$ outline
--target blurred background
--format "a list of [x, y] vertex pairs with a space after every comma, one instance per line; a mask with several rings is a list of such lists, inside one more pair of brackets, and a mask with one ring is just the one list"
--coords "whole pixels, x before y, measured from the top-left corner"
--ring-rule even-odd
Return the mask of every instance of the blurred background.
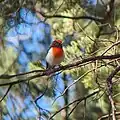
[[[120, 53], [119, 44], [113, 47], [104, 53], [113, 43], [119, 42], [120, 22], [120, 1], [118, 0], [0, 0], [0, 71], [0, 75], [9, 74], [16, 74], [28, 72], [34, 70], [45, 70], [46, 65], [45, 62], [45, 57], [52, 41], [56, 39], [61, 39], [63, 42], [63, 46], [65, 54], [65, 60], [60, 64], [64, 65], [69, 64], [88, 57], [95, 56], [103, 54], [108, 55], [116, 54]], [[56, 73], [52, 76], [47, 76], [36, 78], [32, 80], [10, 86], [2, 86], [2, 84], [18, 80], [26, 79], [29, 75], [29, 74], [11, 79], [5, 79], [0, 76], [0, 120], [49, 120], [47, 119], [56, 120], [105, 120], [104, 116], [110, 112], [110, 104], [106, 92], [106, 80], [109, 75], [120, 63], [120, 62], [117, 58], [116, 60], [98, 61], [79, 66], [69, 70], [64, 70]], [[120, 74], [117, 74], [114, 79], [114, 87], [113, 96], [118, 113], [120, 109], [119, 96], [120, 85], [119, 84]], [[91, 96], [87, 99], [86, 98], [81, 101], [76, 102], [67, 107], [65, 106], [74, 101], [98, 90], [100, 91]], [[50, 117], [64, 107], [64, 109], [51, 118]], [[79, 81], [74, 84], [72, 83], [75, 81]], [[56, 99], [59, 95], [60, 97]], [[119, 118], [119, 113], [117, 117]]]

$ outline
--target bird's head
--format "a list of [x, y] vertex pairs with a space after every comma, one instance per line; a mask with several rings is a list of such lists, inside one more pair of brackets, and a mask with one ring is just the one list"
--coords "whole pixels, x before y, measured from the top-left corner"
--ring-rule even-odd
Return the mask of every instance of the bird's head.
[[62, 40], [54, 40], [51, 46], [52, 47], [57, 47], [62, 48]]

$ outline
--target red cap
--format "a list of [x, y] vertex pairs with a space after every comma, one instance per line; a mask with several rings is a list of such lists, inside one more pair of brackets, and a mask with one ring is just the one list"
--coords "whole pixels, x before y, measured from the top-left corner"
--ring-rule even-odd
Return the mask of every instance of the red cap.
[[62, 44], [62, 40], [54, 40], [57, 42], [61, 44]]

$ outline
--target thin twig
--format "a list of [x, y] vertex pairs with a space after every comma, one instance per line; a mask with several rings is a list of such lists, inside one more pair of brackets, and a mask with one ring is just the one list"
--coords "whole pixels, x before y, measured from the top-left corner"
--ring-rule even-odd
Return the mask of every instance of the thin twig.
[[84, 29], [77, 23], [77, 24], [80, 29], [86, 36], [87, 37], [92, 41], [94, 42], [94, 39], [91, 38], [85, 31], [86, 30], [82, 30]]
[[82, 16], [74, 17], [61, 15], [46, 15], [43, 13], [39, 11], [35, 10], [35, 12], [40, 13], [43, 17], [51, 19], [49, 18], [66, 18], [75, 20], [84, 19], [92, 20], [102, 23], [104, 19], [103, 18], [99, 18], [90, 16]]
[[[99, 118], [97, 119], [99, 120], [106, 120], [109, 116], [108, 114], [103, 116]], [[116, 112], [115, 115], [118, 116], [120, 115], [120, 112]], [[113, 115], [111, 114], [110, 114], [111, 117]]]
[[[82, 75], [78, 78], [75, 80], [74, 79], [74, 83], [73, 81], [69, 86], [67, 86], [66, 90], [65, 88], [61, 95], [56, 98], [53, 102], [52, 104], [54, 104], [57, 99], [63, 96], [68, 89], [75, 84], [84, 77], [91, 72], [104, 66], [106, 65], [101, 65], [97, 67], [90, 70], [89, 70]], [[109, 63], [108, 62], [108, 64], [109, 64]]]
[[84, 112], [83, 116], [84, 120], [86, 120], [86, 107], [87, 103], [86, 105], [87, 100], [85, 98], [84, 103]]
[[82, 101], [78, 101], [74, 107], [72, 109], [67, 116], [68, 118], [70, 116], [80, 103]]
[[112, 116], [113, 120], [116, 120], [116, 118], [115, 114], [116, 110], [113, 99], [113, 95], [112, 91], [113, 93], [112, 88], [112, 80], [113, 78], [117, 73], [118, 72], [120, 71], [120, 66], [119, 66], [112, 72], [111, 73], [108, 77], [107, 80], [107, 88], [108, 86], [107, 90], [109, 99], [112, 109]]
[[102, 56], [106, 53], [113, 47], [119, 44], [120, 44], [120, 41], [118, 41], [116, 42], [107, 48], [101, 55]]
[[12, 86], [13, 85], [10, 85], [4, 95], [0, 100], [1, 103], [7, 95], [10, 90]]
[[95, 68], [86, 72], [78, 78], [75, 80], [74, 79], [74, 83], [73, 81], [69, 86], [67, 86], [66, 90], [65, 88], [63, 92], [62, 93], [62, 94], [55, 98], [52, 104], [54, 104], [56, 100], [64, 95], [69, 88], [75, 84], [89, 73], [93, 71]]
[[50, 120], [57, 114], [61, 111], [65, 109], [67, 107], [68, 107], [73, 104], [77, 102], [81, 102], [86, 99], [87, 99], [92, 96], [98, 93], [100, 91], [98, 90], [84, 97], [80, 98], [79, 98], [70, 103], [66, 105], [62, 108], [57, 111], [51, 116], [50, 117], [48, 120]]

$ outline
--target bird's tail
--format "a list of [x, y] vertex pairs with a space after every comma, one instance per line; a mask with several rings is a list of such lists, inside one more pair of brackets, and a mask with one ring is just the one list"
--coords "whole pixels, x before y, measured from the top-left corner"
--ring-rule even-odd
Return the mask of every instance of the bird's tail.
[[46, 63], [46, 69], [50, 69], [48, 68], [50, 67], [47, 61]]

